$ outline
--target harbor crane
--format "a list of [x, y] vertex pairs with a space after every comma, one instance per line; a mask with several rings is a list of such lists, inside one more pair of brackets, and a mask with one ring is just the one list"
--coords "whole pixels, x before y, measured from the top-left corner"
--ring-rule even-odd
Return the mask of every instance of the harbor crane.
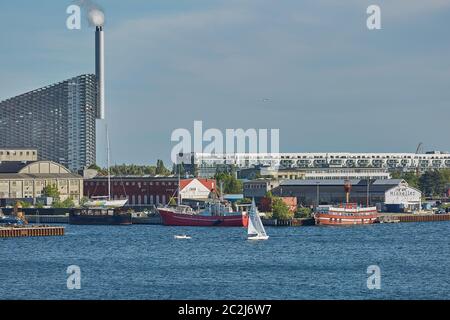
[[[423, 144], [424, 143], [420, 142], [417, 147], [416, 150], [415, 155], [423, 153]], [[420, 173], [420, 161], [418, 158], [416, 168], [416, 175], [418, 176]]]

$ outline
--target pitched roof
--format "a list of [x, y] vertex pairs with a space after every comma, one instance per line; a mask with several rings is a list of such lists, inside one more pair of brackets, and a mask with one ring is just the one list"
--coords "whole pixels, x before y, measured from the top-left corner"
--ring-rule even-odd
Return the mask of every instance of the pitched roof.
[[207, 188], [210, 190], [213, 189], [215, 190], [216, 187], [215, 182], [217, 182], [213, 179], [199, 178], [192, 178], [190, 179], [184, 179], [180, 180], [180, 189], [182, 190], [193, 181], [196, 180], [197, 180]]

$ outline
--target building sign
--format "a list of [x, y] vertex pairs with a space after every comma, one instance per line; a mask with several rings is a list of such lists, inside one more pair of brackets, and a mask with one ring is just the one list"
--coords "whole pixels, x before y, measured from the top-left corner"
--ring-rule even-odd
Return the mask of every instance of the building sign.
[[421, 200], [421, 192], [418, 190], [410, 187], [402, 186], [397, 186], [386, 191], [385, 196], [385, 204], [404, 204], [406, 205], [412, 203], [419, 203]]

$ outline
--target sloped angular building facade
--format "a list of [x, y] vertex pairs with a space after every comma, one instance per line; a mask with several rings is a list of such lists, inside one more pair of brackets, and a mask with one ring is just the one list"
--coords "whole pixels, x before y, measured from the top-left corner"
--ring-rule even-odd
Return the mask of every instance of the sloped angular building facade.
[[95, 163], [96, 155], [96, 135], [97, 91], [96, 76], [91, 74], [79, 76], [20, 95], [0, 102], [0, 147], [29, 148], [37, 149], [39, 160], [47, 160], [56, 162], [74, 171], [81, 170]]

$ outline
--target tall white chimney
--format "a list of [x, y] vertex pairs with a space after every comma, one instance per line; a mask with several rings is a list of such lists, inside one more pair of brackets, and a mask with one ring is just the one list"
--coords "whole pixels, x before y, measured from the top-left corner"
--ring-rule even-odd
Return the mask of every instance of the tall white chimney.
[[96, 26], [95, 43], [95, 53], [96, 57], [95, 62], [96, 66], [97, 88], [97, 119], [105, 119], [105, 94], [104, 71], [104, 35], [103, 26]]

